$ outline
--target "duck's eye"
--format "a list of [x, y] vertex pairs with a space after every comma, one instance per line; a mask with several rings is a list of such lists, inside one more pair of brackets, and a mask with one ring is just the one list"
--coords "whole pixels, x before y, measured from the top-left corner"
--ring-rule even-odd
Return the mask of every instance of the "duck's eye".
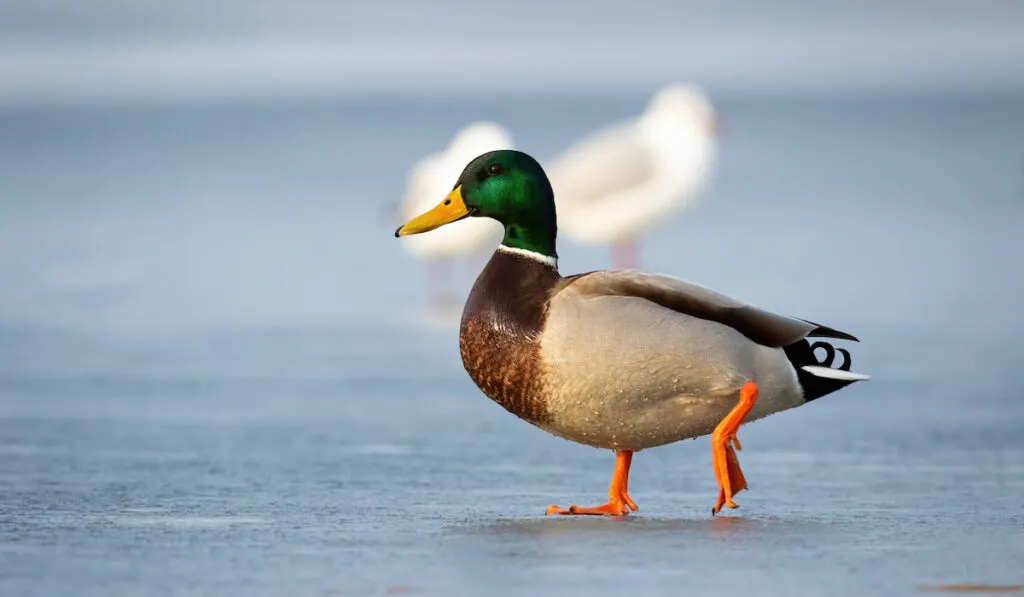
[[503, 165], [496, 163], [489, 165], [487, 171], [490, 176], [496, 176], [502, 174], [504, 171]]

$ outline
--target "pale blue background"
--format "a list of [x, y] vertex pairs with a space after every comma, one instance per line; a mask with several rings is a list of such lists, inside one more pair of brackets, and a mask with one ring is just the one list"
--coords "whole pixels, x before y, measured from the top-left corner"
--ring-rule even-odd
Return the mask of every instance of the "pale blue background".
[[[322, 3], [130, 3], [107, 0], [88, 4], [7, 2], [0, 6], [0, 394], [0, 595], [376, 595], [410, 589], [428, 595], [722, 594], [815, 595], [912, 594], [921, 583], [1020, 583], [1024, 552], [1024, 410], [1021, 399], [1024, 191], [1024, 39], [1016, 3], [869, 3], [857, 9], [808, 2], [736, 3], [724, 8], [633, 2], [629, 9], [598, 3], [586, 27], [577, 12], [555, 8], [550, 21], [529, 12], [532, 4], [390, 3], [374, 9]], [[635, 458], [630, 490], [642, 510], [627, 520], [544, 519], [547, 504], [600, 502], [612, 467], [611, 455], [564, 442], [520, 422], [481, 396], [460, 368], [453, 322], [426, 313], [425, 268], [402, 250], [382, 209], [401, 195], [407, 168], [473, 118], [497, 119], [511, 129], [519, 146], [544, 160], [596, 126], [640, 111], [651, 89], [677, 75], [703, 81], [728, 124], [713, 185], [704, 199], [643, 239], [647, 267], [704, 283], [763, 306], [832, 325], [860, 336], [853, 363], [874, 380], [743, 429], [741, 457], [750, 486], [728, 517], [710, 518], [715, 489], [706, 439], [643, 452]], [[564, 273], [608, 266], [607, 250], [561, 244]], [[464, 295], [484, 255], [461, 267], [456, 290]], [[500, 50], [477, 51], [490, 36]]]

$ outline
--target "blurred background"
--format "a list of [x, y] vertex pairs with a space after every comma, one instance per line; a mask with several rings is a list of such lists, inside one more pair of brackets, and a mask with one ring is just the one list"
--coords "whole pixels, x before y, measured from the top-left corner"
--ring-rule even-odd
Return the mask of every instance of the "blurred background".
[[[1024, 558], [1024, 408], [1019, 396], [1024, 199], [1024, 9], [1018, 1], [656, 1], [560, 3], [248, 1], [0, 0], [0, 591], [6, 595], [300, 594], [471, 593], [476, 590], [568, 594], [596, 588], [664, 593], [771, 587], [780, 594], [900, 594], [926, 582], [1022, 582], [1014, 563]], [[640, 236], [643, 268], [697, 281], [766, 308], [828, 324], [860, 336], [853, 367], [875, 378], [821, 402], [745, 428], [743, 461], [752, 486], [731, 524], [706, 516], [715, 492], [705, 441], [661, 448], [635, 460], [633, 488], [642, 513], [627, 524], [538, 519], [547, 503], [599, 501], [611, 467], [609, 455], [563, 442], [521, 423], [484, 398], [463, 373], [457, 350], [457, 312], [438, 315], [429, 308], [430, 268], [393, 236], [411, 168], [473, 121], [500, 122], [520, 148], [546, 164], [588, 134], [641, 113], [656, 91], [675, 81], [702, 86], [725, 125], [705, 190]], [[563, 274], [610, 267], [609, 247], [564, 240], [558, 245]], [[489, 249], [463, 257], [444, 275], [460, 306]], [[595, 566], [611, 544], [629, 551], [618, 566]], [[728, 570], [718, 566], [723, 553], [745, 561]]]

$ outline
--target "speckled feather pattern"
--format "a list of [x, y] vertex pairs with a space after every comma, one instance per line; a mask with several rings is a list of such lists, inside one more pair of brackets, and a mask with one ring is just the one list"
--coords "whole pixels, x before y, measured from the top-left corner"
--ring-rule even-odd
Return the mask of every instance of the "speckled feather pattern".
[[460, 329], [460, 351], [465, 369], [476, 384], [486, 395], [510, 412], [531, 423], [543, 427], [550, 422], [551, 416], [547, 406], [543, 384], [547, 372], [540, 355], [540, 336], [547, 309], [548, 301], [561, 279], [555, 268], [520, 254], [498, 249], [476, 281], [465, 306]]
[[476, 385], [489, 397], [508, 411], [531, 423], [542, 427], [550, 423], [551, 417], [544, 395], [543, 386], [544, 369], [539, 354], [539, 345], [535, 339], [522, 337], [516, 338], [502, 330], [486, 318], [471, 318], [463, 322], [460, 337], [460, 350], [464, 366]]

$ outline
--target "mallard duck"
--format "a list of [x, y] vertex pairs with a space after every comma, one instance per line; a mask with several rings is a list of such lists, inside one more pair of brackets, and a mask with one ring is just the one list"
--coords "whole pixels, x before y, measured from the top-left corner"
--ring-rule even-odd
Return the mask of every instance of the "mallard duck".
[[[819, 324], [762, 310], [697, 284], [669, 276], [629, 270], [604, 270], [562, 277], [557, 268], [555, 199], [545, 171], [533, 157], [518, 150], [487, 152], [468, 163], [449, 194], [437, 206], [396, 229], [396, 237], [424, 233], [468, 217], [489, 217], [504, 225], [504, 238], [478, 277], [464, 306], [459, 337], [462, 362], [470, 377], [487, 396], [518, 417], [558, 437], [616, 453], [608, 503], [594, 507], [548, 507], [547, 514], [625, 515], [638, 508], [627, 492], [630, 465], [634, 452], [711, 434], [713, 470], [720, 490], [712, 512], [737, 507], [732, 497], [747, 486], [735, 452], [740, 448], [736, 433], [741, 424], [804, 404], [869, 377], [850, 372], [850, 353], [822, 340], [811, 344], [809, 337], [857, 341], [853, 335]], [[843, 354], [843, 362], [832, 367], [837, 352]], [[819, 346], [826, 353], [820, 361], [814, 352]]]
[[[487, 151], [514, 148], [512, 137], [506, 128], [494, 122], [480, 121], [465, 126], [454, 135], [444, 150], [427, 156], [414, 165], [409, 172], [406, 189], [399, 210], [403, 221], [429, 208], [441, 196], [450, 189], [451, 182], [471, 159]], [[446, 271], [454, 259], [489, 249], [502, 237], [501, 227], [492, 221], [480, 219], [456, 223], [434, 234], [415, 238], [404, 244], [405, 250], [428, 263], [428, 278], [431, 289], [431, 302], [438, 306], [444, 306], [452, 301], [444, 280], [448, 277]]]
[[557, 197], [562, 229], [570, 240], [584, 244], [611, 244], [613, 268], [638, 268], [640, 264], [637, 236], [699, 196], [705, 188], [715, 162], [717, 135], [720, 129], [720, 121], [710, 100], [698, 86], [674, 84], [662, 89], [651, 98], [643, 114], [637, 118], [607, 127], [578, 141], [553, 160], [547, 169]]

